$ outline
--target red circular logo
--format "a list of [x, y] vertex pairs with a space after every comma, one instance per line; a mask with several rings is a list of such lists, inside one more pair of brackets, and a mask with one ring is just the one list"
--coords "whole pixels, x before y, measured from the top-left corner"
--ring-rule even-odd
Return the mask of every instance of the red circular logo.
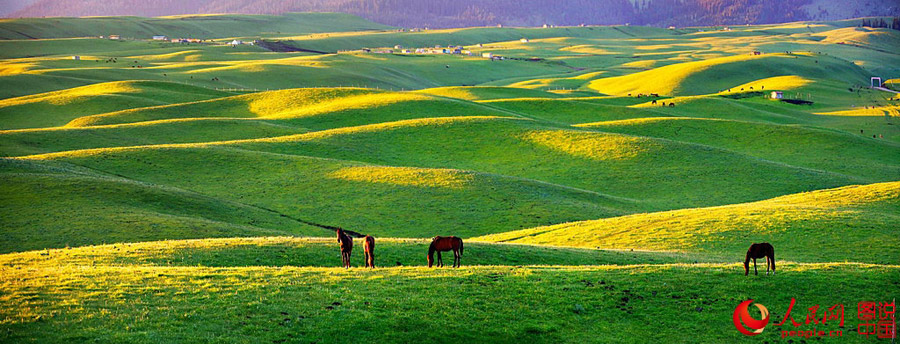
[[[763, 319], [757, 320], [751, 317], [748, 310], [749, 306], [754, 300], [750, 299], [743, 302], [738, 305], [734, 312], [733, 317], [734, 324], [740, 332], [748, 336], [754, 336], [762, 333], [769, 320], [769, 312], [766, 307], [758, 303], [754, 305], [760, 310]], [[746, 329], [749, 328], [754, 331]]]

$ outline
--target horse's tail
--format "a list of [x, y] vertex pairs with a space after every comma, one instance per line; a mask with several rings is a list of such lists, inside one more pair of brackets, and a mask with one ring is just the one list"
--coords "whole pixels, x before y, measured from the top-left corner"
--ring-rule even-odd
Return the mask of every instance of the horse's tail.
[[463, 248], [464, 248], [463, 244], [463, 240], [460, 238], [458, 238], [459, 242], [459, 253], [461, 257], [463, 254]]
[[771, 251], [771, 258], [770, 256], [771, 261], [771, 265], [773, 273], [775, 272], [775, 255], [774, 248], [772, 248]]

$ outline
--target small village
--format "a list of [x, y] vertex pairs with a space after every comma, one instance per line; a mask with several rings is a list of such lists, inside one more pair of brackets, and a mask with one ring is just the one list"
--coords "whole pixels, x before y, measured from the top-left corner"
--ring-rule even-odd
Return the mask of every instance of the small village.
[[[392, 48], [363, 48], [356, 50], [341, 50], [337, 52], [340, 54], [355, 54], [360, 53], [383, 54], [429, 55], [450, 55], [471, 56], [469, 57], [479, 56], [479, 54], [468, 49], [464, 46], [450, 45], [445, 46], [437, 45], [430, 47], [407, 48], [401, 45], [396, 45]], [[495, 60], [504, 60], [505, 57], [496, 55], [490, 52], [482, 52], [479, 57]], [[478, 44], [474, 47], [483, 48], [483, 44]], [[528, 42], [528, 40], [523, 38], [521, 42]]]

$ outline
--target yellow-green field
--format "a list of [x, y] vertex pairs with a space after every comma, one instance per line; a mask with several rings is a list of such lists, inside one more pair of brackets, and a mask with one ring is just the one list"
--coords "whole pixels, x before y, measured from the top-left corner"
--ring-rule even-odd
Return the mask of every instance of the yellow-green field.
[[[585, 342], [759, 343], [864, 342], [873, 340], [857, 333], [856, 304], [861, 301], [891, 301], [900, 289], [900, 103], [897, 94], [868, 87], [871, 76], [897, 80], [900, 64], [899, 31], [857, 27], [859, 20], [755, 26], [667, 29], [631, 26], [534, 28], [474, 28], [404, 32], [341, 14], [292, 14], [284, 16], [215, 15], [154, 18], [73, 18], [0, 20], [0, 131], [0, 343], [122, 343]], [[843, 332], [842, 337], [782, 338], [781, 330], [812, 330], [814, 325], [776, 327], [793, 297], [797, 302], [793, 315], [800, 322], [810, 306], [846, 305], [844, 329], [831, 322], [816, 329]], [[334, 227], [376, 237], [376, 270], [364, 270], [360, 238], [349, 271], [341, 268]], [[456, 235], [465, 240], [461, 269], [425, 268], [428, 243], [436, 235]], [[767, 306], [774, 318], [761, 336], [744, 337], [731, 322], [736, 305], [749, 298]], [[775, 246], [778, 274], [744, 277], [743, 259], [749, 244], [767, 241]], [[471, 54], [366, 53], [359, 49], [417, 48], [462, 44]], [[149, 41], [148, 30], [175, 37], [205, 37], [204, 44]], [[228, 45], [234, 39], [275, 41], [293, 52], [273, 52], [256, 45]], [[93, 36], [121, 34], [121, 41]], [[481, 58], [485, 52], [505, 59]]]

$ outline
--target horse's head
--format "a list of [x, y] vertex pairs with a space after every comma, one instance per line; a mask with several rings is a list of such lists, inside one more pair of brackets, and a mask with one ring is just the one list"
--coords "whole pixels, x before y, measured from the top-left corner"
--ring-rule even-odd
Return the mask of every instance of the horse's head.
[[342, 237], [344, 236], [344, 232], [343, 232], [342, 228], [337, 228], [336, 231], [337, 242], [341, 242]]
[[748, 250], [745, 259], [744, 264], [745, 272], [745, 276], [748, 276], [749, 274], [749, 263], [751, 259], [752, 246], [751, 245], [751, 249]]
[[433, 264], [434, 260], [435, 244], [433, 240], [431, 244], [430, 244], [428, 252], [426, 256], [427, 263], [429, 268], [431, 268]]

